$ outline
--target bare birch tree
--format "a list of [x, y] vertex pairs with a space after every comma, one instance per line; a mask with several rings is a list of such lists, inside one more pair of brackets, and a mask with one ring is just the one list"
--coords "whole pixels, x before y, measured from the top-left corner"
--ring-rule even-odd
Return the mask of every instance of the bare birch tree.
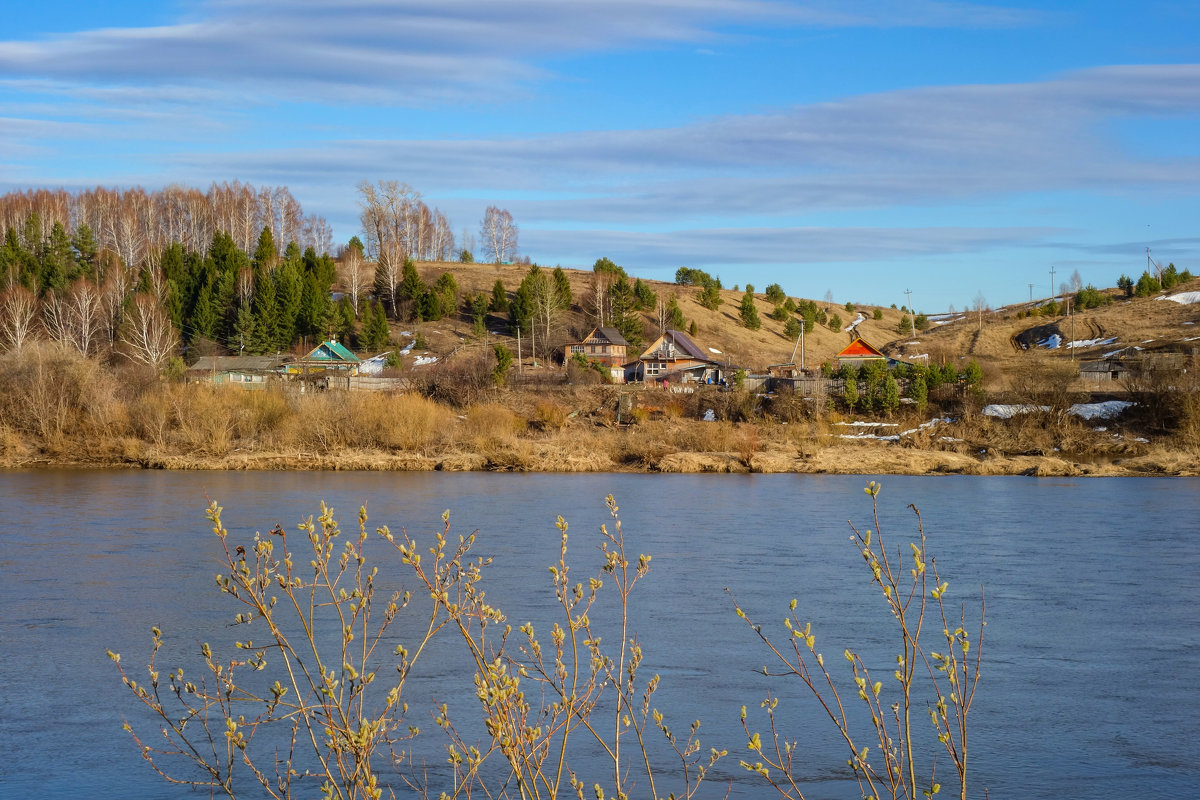
[[346, 249], [343, 257], [345, 284], [353, 306], [356, 319], [359, 315], [360, 301], [360, 295], [366, 285], [365, 262], [362, 251], [358, 241], [354, 240]]
[[131, 360], [145, 364], [157, 371], [161, 370], [169, 359], [176, 351], [179, 344], [179, 336], [158, 299], [150, 295], [139, 293], [133, 297], [126, 311], [120, 333], [121, 353]]
[[518, 227], [513, 220], [511, 213], [494, 206], [488, 206], [481, 224], [480, 234], [485, 252], [495, 264], [511, 260], [517, 252]]
[[20, 353], [24, 346], [36, 335], [37, 313], [38, 306], [36, 297], [33, 293], [21, 286], [14, 286], [0, 293], [0, 348]]

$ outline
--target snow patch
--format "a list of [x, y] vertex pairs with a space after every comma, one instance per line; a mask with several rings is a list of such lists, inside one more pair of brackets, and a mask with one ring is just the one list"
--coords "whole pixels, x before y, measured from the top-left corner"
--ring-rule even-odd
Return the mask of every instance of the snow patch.
[[1072, 405], [1069, 412], [1086, 420], [1101, 419], [1111, 419], [1119, 415], [1134, 404], [1128, 401], [1114, 400], [1097, 403], [1081, 404]]
[[436, 356], [423, 355], [416, 358], [414, 362], [413, 361], [414, 366], [421, 366], [436, 363], [438, 359]]
[[1159, 300], [1168, 300], [1183, 305], [1187, 305], [1200, 303], [1200, 291], [1194, 291], [1192, 292], [1187, 292], [1156, 298]]
[[1118, 337], [1111, 337], [1107, 339], [1076, 340], [1065, 344], [1068, 349], [1085, 347], [1089, 347], [1112, 344], [1118, 342]]
[[[1099, 403], [1081, 404], [1073, 404], [1067, 412], [1086, 420], [1101, 419], [1110, 419], [1119, 415], [1134, 404], [1128, 401], [1113, 400]], [[1038, 412], [1049, 412], [1052, 407], [1027, 404], [990, 404], [981, 411], [982, 415], [1005, 419], [1010, 419], [1017, 415]]]
[[721, 354], [723, 353], [719, 350], [711, 347], [708, 347], [709, 351], [715, 354]]
[[[866, 439], [891, 442], [899, 441], [903, 437], [907, 436], [939, 424], [954, 422], [952, 418], [946, 418], [934, 418], [911, 429], [900, 432], [896, 434], [885, 435], [864, 431], [860, 433], [848, 434], [839, 434], [839, 439]], [[872, 428], [893, 427], [898, 427], [897, 423], [880, 423], [855, 421], [848, 423], [836, 423], [834, 424], [850, 427], [868, 427]]]
[[1062, 344], [1062, 337], [1058, 334], [1053, 334], [1046, 338], [1037, 342], [1038, 346], [1048, 349], [1058, 349]]

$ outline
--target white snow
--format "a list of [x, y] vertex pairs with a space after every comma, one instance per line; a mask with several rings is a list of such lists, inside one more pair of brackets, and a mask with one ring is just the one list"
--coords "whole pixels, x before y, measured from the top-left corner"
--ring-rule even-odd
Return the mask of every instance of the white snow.
[[707, 409], [702, 417], [703, 421], [712, 422], [716, 421], [715, 412], [711, 409]]
[[985, 406], [981, 413], [985, 416], [989, 416], [1004, 419], [1009, 419], [1016, 415], [1020, 414], [1031, 413], [1039, 411], [1046, 412], [1050, 411], [1050, 406], [1037, 406], [1029, 404], [990, 404]]
[[708, 347], [709, 351], [715, 354], [721, 354], [723, 353], [719, 350], [711, 347]]
[[1118, 341], [1118, 337], [1111, 337], [1107, 339], [1076, 340], [1065, 344], [1068, 349], [1112, 344]]
[[[942, 423], [950, 423], [954, 421], [950, 418], [934, 418], [929, 421], [921, 424], [916, 428], [903, 431], [897, 434], [883, 435], [864, 431], [860, 433], [850, 434], [839, 434], [839, 438], [846, 439], [866, 439], [893, 442], [898, 441], [903, 437]], [[878, 423], [857, 421], [849, 423], [835, 423], [839, 425], [853, 427], [898, 427], [897, 423]]]
[[1187, 305], [1200, 303], [1200, 291], [1195, 291], [1191, 292], [1187, 292], [1156, 298], [1160, 300], [1167, 300], [1178, 303], [1182, 305]]
[[417, 357], [413, 363], [414, 366], [421, 366], [436, 363], [438, 360], [436, 356], [424, 355]]
[[[1072, 405], [1068, 412], [1085, 420], [1102, 419], [1109, 419], [1116, 416], [1134, 404], [1127, 401], [1114, 400], [1098, 403]], [[1039, 406], [1028, 404], [992, 404], [985, 407], [982, 411], [982, 415], [1005, 419], [1009, 419], [1016, 415], [1037, 412], [1047, 412], [1051, 410], [1051, 406]]]
[[854, 331], [860, 323], [869, 318], [863, 312], [859, 312], [855, 320], [843, 329], [844, 332]]
[[1053, 334], [1045, 339], [1038, 341], [1036, 345], [1050, 349], [1058, 349], [1062, 343], [1062, 337], [1058, 334]]
[[1113, 400], [1099, 403], [1081, 404], [1072, 405], [1069, 412], [1086, 420], [1101, 419], [1110, 419], [1119, 415], [1134, 404], [1128, 401]]

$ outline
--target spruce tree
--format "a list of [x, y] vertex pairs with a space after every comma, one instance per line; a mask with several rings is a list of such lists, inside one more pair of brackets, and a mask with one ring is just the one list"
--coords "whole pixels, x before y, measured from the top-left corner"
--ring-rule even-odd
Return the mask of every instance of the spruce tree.
[[747, 288], [740, 305], [739, 315], [744, 326], [752, 330], [757, 330], [761, 328], [761, 320], [756, 308], [753, 296], [753, 286], [747, 283]]

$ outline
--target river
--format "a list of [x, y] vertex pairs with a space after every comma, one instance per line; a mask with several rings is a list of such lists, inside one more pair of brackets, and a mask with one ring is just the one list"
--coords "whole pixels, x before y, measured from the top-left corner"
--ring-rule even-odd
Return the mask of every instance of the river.
[[[603, 497], [615, 494], [631, 549], [652, 554], [652, 570], [634, 594], [634, 618], [650, 669], [664, 676], [654, 702], [680, 732], [699, 717], [704, 745], [729, 748], [709, 796], [770, 797], [772, 792], [736, 765], [747, 753], [737, 714], [744, 704], [754, 716], [767, 689], [781, 696], [783, 724], [801, 743], [811, 799], [858, 797], [829, 724], [806, 708], [796, 684], [759, 675], [768, 654], [733, 609], [725, 588], [768, 630], [777, 629], [793, 596], [830, 655], [850, 646], [882, 651], [887, 614], [849, 537], [848, 521], [872, 528], [865, 482], [880, 479], [882, 528], [893, 546], [905, 546], [916, 531], [910, 502], [920, 508], [931, 550], [956, 602], [977, 603], [981, 584], [987, 601], [983, 672], [972, 721], [971, 796], [996, 798], [1193, 798], [1200, 792], [1200, 695], [1192, 685], [1200, 671], [1200, 480], [764, 475], [531, 475], [412, 473], [37, 471], [0, 474], [0, 687], [1, 791], [10, 798], [166, 798], [190, 796], [151, 773], [122, 729], [123, 719], [143, 720], [104, 651], [120, 651], [126, 666], [144, 665], [154, 624], [175, 644], [227, 639], [232, 606], [213, 589], [219, 548], [203, 516], [208, 496], [220, 502], [234, 541], [317, 512], [322, 498], [336, 509], [348, 529], [365, 502], [372, 526], [386, 524], [428, 542], [448, 508], [454, 532], [479, 531], [478, 552], [495, 556], [488, 575], [489, 598], [516, 623], [530, 619], [544, 631], [552, 621], [548, 566], [557, 559], [556, 514], [568, 518], [577, 579], [597, 564], [595, 531], [608, 519]], [[441, 701], [471, 682], [447, 641], [414, 680], [414, 706], [424, 694]], [[424, 711], [419, 714], [433, 759], [440, 745]], [[475, 709], [463, 699], [456, 714], [463, 719]]]

